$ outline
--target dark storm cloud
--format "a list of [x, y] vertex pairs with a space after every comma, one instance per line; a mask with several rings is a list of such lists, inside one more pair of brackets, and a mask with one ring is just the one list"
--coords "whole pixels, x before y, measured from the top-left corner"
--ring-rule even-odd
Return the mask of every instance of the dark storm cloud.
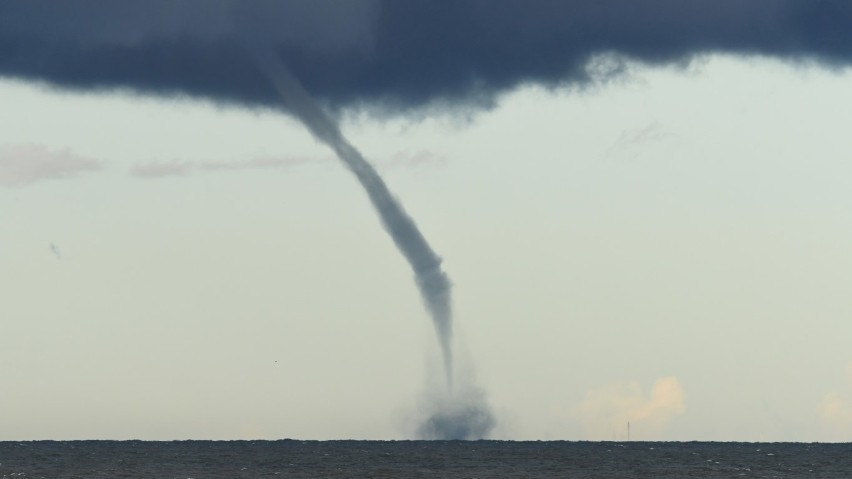
[[156, 94], [185, 94], [250, 105], [279, 105], [278, 97], [244, 50], [246, 40], [274, 45], [293, 72], [313, 95], [335, 107], [365, 104], [405, 109], [435, 101], [487, 104], [495, 94], [527, 81], [553, 85], [588, 81], [587, 61], [596, 55], [612, 53], [653, 64], [687, 60], [694, 54], [714, 52], [770, 56], [793, 60], [815, 60], [828, 65], [844, 65], [852, 61], [852, 2], [841, 0], [397, 0], [356, 1], [232, 2], [224, 0], [147, 0], [143, 2], [115, 0], [72, 0], [66, 1], [14, 0], [0, 2], [0, 76], [44, 81], [62, 87], [85, 89], [125, 87]]

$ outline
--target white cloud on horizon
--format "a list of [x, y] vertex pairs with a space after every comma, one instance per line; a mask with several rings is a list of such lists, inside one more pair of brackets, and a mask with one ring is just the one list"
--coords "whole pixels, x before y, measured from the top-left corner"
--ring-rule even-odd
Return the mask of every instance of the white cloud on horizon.
[[631, 424], [631, 438], [642, 440], [656, 439], [662, 433], [673, 418], [685, 412], [685, 393], [677, 378], [671, 376], [658, 379], [653, 385], [647, 397], [643, 391], [638, 381], [612, 384], [588, 391], [585, 398], [575, 410], [575, 416], [583, 423], [588, 440], [600, 440], [619, 439], [626, 439], [627, 422]]
[[17, 187], [27, 185], [45, 179], [71, 178], [83, 172], [100, 170], [102, 166], [101, 161], [75, 155], [68, 149], [52, 150], [40, 145], [29, 143], [15, 144], [0, 145], [0, 187]]
[[826, 426], [835, 433], [843, 434], [845, 432], [847, 437], [843, 438], [847, 440], [849, 433], [852, 428], [852, 360], [846, 366], [846, 395], [834, 391], [827, 393], [823, 398], [818, 408], [819, 415]]

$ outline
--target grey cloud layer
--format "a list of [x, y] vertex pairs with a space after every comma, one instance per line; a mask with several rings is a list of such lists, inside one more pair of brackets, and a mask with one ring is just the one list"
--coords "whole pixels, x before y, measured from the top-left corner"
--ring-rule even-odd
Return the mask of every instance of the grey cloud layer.
[[310, 92], [332, 106], [370, 105], [401, 110], [435, 101], [487, 105], [499, 92], [527, 81], [551, 85], [589, 80], [586, 64], [596, 54], [615, 53], [649, 63], [680, 61], [699, 53], [718, 52], [765, 55], [791, 59], [812, 59], [831, 64], [848, 64], [852, 58], [852, 3], [844, 0], [547, 0], [396, 0], [287, 2], [231, 2], [227, 0], [146, 1], [70, 0], [65, 2], [12, 0], [0, 3], [0, 75], [44, 81], [65, 87], [81, 89], [127, 87], [154, 94], [188, 94], [222, 101], [279, 107], [277, 96], [242, 47], [247, 40], [272, 44]]
[[52, 179], [73, 177], [81, 173], [102, 169], [102, 165], [100, 161], [75, 155], [70, 150], [52, 150], [39, 145], [31, 144], [15, 144], [13, 145], [0, 145], [0, 187], [15, 187], [30, 184], [43, 179]]
[[[154, 160], [139, 162], [133, 165], [129, 171], [132, 176], [149, 179], [176, 176], [185, 176], [194, 172], [205, 171], [236, 171], [254, 169], [285, 168], [315, 162], [331, 161], [327, 158], [293, 157], [284, 158], [268, 157], [258, 157], [244, 161], [189, 161], [177, 159], [161, 161]], [[420, 168], [424, 166], [442, 166], [446, 164], [447, 158], [440, 154], [421, 149], [422, 150], [404, 150], [396, 152], [388, 158], [377, 158], [374, 163], [379, 171], [400, 168]]]
[[175, 159], [167, 161], [150, 161], [137, 163], [130, 170], [131, 175], [142, 178], [156, 178], [186, 175], [194, 171], [219, 171], [224, 170], [228, 171], [267, 168], [280, 168], [302, 164], [308, 162], [308, 158], [283, 158], [261, 157], [245, 161], [184, 161]]

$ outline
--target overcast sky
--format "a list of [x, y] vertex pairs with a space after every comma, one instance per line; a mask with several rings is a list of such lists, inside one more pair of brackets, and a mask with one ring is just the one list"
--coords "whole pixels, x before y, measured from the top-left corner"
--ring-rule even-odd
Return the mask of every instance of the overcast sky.
[[[633, 440], [852, 441], [852, 307], [847, 296], [852, 277], [852, 165], [848, 160], [848, 125], [852, 124], [852, 76], [840, 61], [780, 55], [760, 42], [743, 42], [762, 56], [733, 52], [655, 55], [623, 49], [643, 61], [602, 59], [596, 47], [577, 57], [582, 69], [546, 70], [520, 62], [534, 73], [492, 72], [490, 62], [471, 63], [487, 82], [448, 81], [453, 71], [419, 87], [384, 60], [374, 30], [382, 5], [311, 22], [332, 22], [315, 64], [303, 59], [306, 86], [336, 112], [350, 141], [374, 164], [436, 250], [452, 280], [460, 366], [485, 393], [498, 421], [491, 437], [502, 439], [625, 439], [628, 420]], [[180, 74], [136, 81], [125, 64], [91, 61], [107, 74], [47, 68], [51, 41], [146, 46], [149, 37], [122, 28], [87, 39], [70, 26], [39, 44], [40, 62], [0, 62], [0, 276], [3, 346], [0, 350], [0, 439], [388, 439], [413, 437], [419, 412], [440, 372], [438, 344], [410, 272], [350, 171], [264, 92], [252, 97], [249, 79], [182, 84]], [[339, 60], [360, 37], [376, 62], [339, 70], [372, 71], [352, 87], [311, 77]], [[19, 51], [18, 31], [0, 21], [0, 51]], [[184, 24], [155, 20], [139, 29], [170, 35]], [[213, 21], [188, 34], [204, 39], [218, 35]], [[35, 22], [19, 38], [38, 38], [46, 28]], [[707, 28], [709, 38], [742, 38], [739, 34]], [[264, 40], [301, 45], [298, 28], [291, 38]], [[827, 58], [850, 49], [840, 39]]]

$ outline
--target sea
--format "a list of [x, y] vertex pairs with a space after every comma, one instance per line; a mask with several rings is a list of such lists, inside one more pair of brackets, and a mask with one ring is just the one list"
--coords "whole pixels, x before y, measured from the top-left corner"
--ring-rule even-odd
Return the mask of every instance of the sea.
[[0, 442], [0, 478], [177, 478], [181, 479], [256, 478], [588, 478], [592, 479], [644, 478], [852, 478], [852, 443], [632, 442], [513, 441], [322, 441], [277, 440], [273, 441], [48, 441]]

